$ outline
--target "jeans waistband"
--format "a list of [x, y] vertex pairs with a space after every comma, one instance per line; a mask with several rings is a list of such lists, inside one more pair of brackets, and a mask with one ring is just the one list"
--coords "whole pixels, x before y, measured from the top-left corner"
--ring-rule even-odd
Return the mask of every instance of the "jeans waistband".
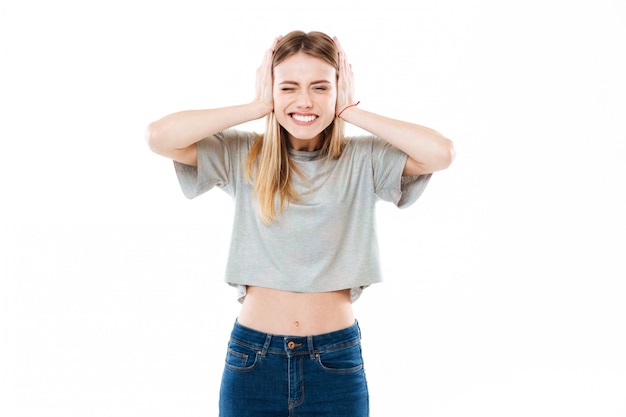
[[262, 332], [243, 326], [236, 321], [231, 335], [231, 339], [237, 342], [248, 346], [258, 351], [263, 356], [269, 353], [280, 354], [286, 354], [287, 356], [304, 355], [309, 355], [313, 358], [318, 354], [325, 352], [343, 348], [359, 343], [361, 338], [360, 329], [357, 321], [351, 326], [344, 329], [322, 334], [310, 336], [301, 336], [275, 335]]

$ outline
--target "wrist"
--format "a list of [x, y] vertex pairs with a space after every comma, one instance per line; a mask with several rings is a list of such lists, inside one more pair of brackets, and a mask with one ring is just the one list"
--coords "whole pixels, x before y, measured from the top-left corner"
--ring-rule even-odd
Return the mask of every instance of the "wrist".
[[253, 114], [255, 115], [254, 119], [258, 119], [265, 116], [273, 111], [273, 106], [264, 102], [260, 99], [256, 99], [249, 105], [253, 107], [252, 108]]
[[354, 107], [358, 106], [360, 103], [360, 101], [357, 101], [357, 102], [343, 106], [340, 111], [337, 112], [336, 116], [339, 118], [341, 118], [342, 114], [347, 110]]

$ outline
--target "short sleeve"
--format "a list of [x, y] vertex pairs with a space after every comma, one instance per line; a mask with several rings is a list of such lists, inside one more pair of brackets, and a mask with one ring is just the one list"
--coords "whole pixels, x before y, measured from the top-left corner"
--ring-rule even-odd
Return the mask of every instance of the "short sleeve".
[[216, 186], [220, 188], [226, 187], [229, 183], [229, 176], [231, 165], [231, 156], [229, 152], [229, 147], [223, 134], [219, 133], [202, 140], [197, 143], [197, 166], [193, 166], [174, 161], [174, 165], [177, 177], [182, 190], [185, 196], [190, 199], [198, 196], [206, 192]]
[[431, 173], [417, 176], [401, 176], [408, 156], [405, 153], [382, 140], [377, 138], [372, 138], [372, 162], [376, 195], [383, 200], [394, 203], [398, 208], [405, 208], [410, 206], [420, 197], [427, 185], [432, 175]]

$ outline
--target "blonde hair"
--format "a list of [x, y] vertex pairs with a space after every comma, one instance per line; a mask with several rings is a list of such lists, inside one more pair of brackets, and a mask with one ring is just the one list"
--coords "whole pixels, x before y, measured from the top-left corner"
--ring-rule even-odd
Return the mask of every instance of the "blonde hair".
[[[296, 202], [300, 200], [293, 187], [291, 179], [293, 174], [303, 175], [289, 158], [287, 132], [278, 122], [273, 111], [267, 116], [265, 134], [259, 136], [252, 146], [246, 164], [246, 177], [253, 185], [255, 196], [258, 203], [261, 218], [266, 225], [276, 218], [290, 202]], [[299, 52], [321, 59], [338, 69], [338, 52], [334, 42], [328, 35], [320, 32], [310, 32], [294, 31], [283, 37], [276, 46], [272, 63], [272, 68], [291, 56]], [[336, 117], [322, 133], [322, 154], [331, 159], [338, 158], [341, 154], [344, 142], [344, 121]]]

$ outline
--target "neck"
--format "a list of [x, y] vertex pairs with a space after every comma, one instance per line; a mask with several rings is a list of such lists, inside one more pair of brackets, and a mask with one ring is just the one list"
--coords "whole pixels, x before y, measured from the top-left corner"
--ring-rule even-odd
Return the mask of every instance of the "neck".
[[293, 149], [299, 151], [306, 151], [311, 152], [322, 148], [322, 136], [318, 135], [317, 137], [310, 139], [299, 139], [289, 136], [288, 145]]

